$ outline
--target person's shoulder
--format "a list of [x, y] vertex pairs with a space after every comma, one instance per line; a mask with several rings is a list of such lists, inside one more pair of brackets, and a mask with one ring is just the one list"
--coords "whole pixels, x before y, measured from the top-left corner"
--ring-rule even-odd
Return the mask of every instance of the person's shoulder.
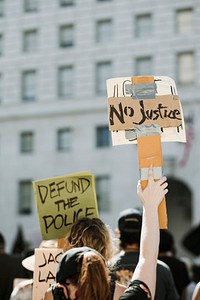
[[170, 270], [169, 266], [163, 261], [158, 259], [157, 262], [157, 268], [162, 271], [169, 272]]
[[121, 252], [112, 257], [111, 261], [118, 261], [124, 259], [131, 259], [133, 258], [138, 259], [139, 257], [139, 252], [129, 251], [130, 252], [121, 251]]
[[121, 268], [122, 266], [124, 267], [128, 267], [128, 269], [134, 270], [135, 267], [138, 261], [139, 257], [139, 253], [137, 252], [122, 252], [112, 258], [111, 262], [111, 266], [114, 268]]

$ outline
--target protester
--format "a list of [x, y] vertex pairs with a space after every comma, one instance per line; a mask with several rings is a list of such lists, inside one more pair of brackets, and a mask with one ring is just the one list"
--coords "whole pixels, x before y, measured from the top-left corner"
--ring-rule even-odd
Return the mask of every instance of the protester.
[[0, 299], [3, 300], [9, 300], [14, 284], [14, 279], [17, 278], [25, 278], [29, 277], [29, 275], [26, 270], [21, 264], [22, 260], [22, 256], [20, 255], [11, 255], [5, 252], [6, 244], [4, 236], [0, 232]]
[[184, 290], [188, 285], [191, 281], [190, 278], [185, 262], [181, 261], [176, 255], [174, 240], [172, 233], [168, 230], [160, 230], [160, 235], [159, 256], [159, 260], [161, 260], [168, 265], [172, 273], [176, 287], [181, 298], [183, 297], [184, 291]]
[[191, 281], [184, 289], [182, 296], [182, 300], [191, 300], [192, 298], [193, 293], [197, 284], [200, 280], [200, 265], [196, 264], [198, 263], [193, 262], [190, 266], [189, 264], [189, 270]]
[[[94, 249], [100, 253], [104, 258], [108, 262], [111, 258], [115, 252], [115, 247], [113, 241], [113, 234], [109, 226], [105, 225], [100, 218], [92, 218], [84, 217], [75, 222], [72, 226], [69, 232], [66, 237], [64, 247], [63, 245], [63, 250], [66, 251], [73, 248], [86, 246]], [[119, 299], [119, 297], [124, 291], [127, 287], [117, 284], [115, 285], [114, 278], [112, 281], [111, 288], [114, 293], [114, 299]], [[52, 299], [52, 292], [51, 287], [45, 295], [45, 300]]]
[[[120, 253], [113, 257], [111, 261], [112, 263], [112, 269], [118, 279], [120, 283], [127, 285], [129, 284], [138, 261], [139, 257], [139, 250], [141, 233], [142, 219], [142, 212], [137, 209], [130, 208], [130, 209], [123, 210], [120, 214], [118, 221], [118, 228], [116, 232], [119, 239], [119, 243]], [[180, 298], [177, 292], [171, 272], [168, 266], [164, 263], [158, 260], [157, 265], [157, 278], [156, 287], [155, 300], [176, 300], [180, 299]]]
[[104, 223], [101, 219], [97, 218], [93, 218], [83, 217], [75, 222], [72, 226], [69, 232], [66, 237], [64, 246], [62, 250], [66, 251], [72, 248], [78, 247], [87, 246], [96, 250], [104, 257], [106, 261], [110, 260], [113, 255], [114, 255], [115, 251], [115, 247], [113, 241], [113, 234], [109, 226]]
[[[157, 258], [158, 254], [159, 236], [158, 206], [167, 192], [167, 185], [165, 177], [155, 182], [153, 179], [152, 170], [152, 166], [149, 170], [148, 181], [147, 187], [142, 191], [140, 183], [138, 186], [138, 195], [143, 205], [143, 216], [140, 251], [139, 260], [132, 278], [130, 285], [119, 299], [124, 300], [154, 299], [155, 292], [156, 274]], [[109, 286], [110, 286], [108, 269], [106, 267], [106, 263], [103, 257], [94, 250], [89, 248], [82, 247], [68, 250], [61, 259], [56, 276], [57, 284], [53, 289], [53, 293], [57, 295], [53, 299], [90, 300], [110, 300]], [[57, 297], [58, 293], [64, 293], [64, 299], [59, 296]]]
[[[33, 274], [35, 266], [35, 254], [33, 253], [31, 253], [31, 255], [26, 257], [22, 262], [22, 265], [32, 274], [31, 279], [27, 280], [21, 280], [14, 288], [11, 295], [10, 300], [32, 300], [33, 286]], [[57, 241], [55, 240], [49, 240], [45, 241], [46, 240], [42, 241], [39, 247], [40, 248], [56, 248], [57, 246]]]

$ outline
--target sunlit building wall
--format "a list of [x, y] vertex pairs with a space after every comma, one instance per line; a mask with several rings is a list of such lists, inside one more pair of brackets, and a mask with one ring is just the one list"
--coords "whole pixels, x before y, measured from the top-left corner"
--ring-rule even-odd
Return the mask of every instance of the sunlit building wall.
[[0, 163], [0, 209], [1, 213], [0, 229], [6, 238], [9, 250], [16, 235], [18, 226], [22, 226], [25, 238], [36, 247], [40, 240], [40, 229], [32, 187], [32, 181], [82, 171], [90, 171], [95, 175], [100, 217], [115, 230], [120, 210], [133, 206], [140, 206], [136, 193], [136, 187], [139, 176], [137, 150], [137, 145], [128, 145], [112, 147], [108, 125], [106, 82], [107, 78], [137, 75], [155, 75], [170, 76], [175, 80], [185, 115], [188, 143], [163, 143], [164, 173], [170, 178], [171, 190], [168, 203], [169, 225], [179, 240], [189, 228], [200, 221], [199, 183], [200, 173], [199, 151], [200, 147], [199, 121], [200, 51], [200, 2], [177, 0], [170, 2], [166, 1], [130, 0], [103, 0], [56, 0], [52, 1], [38, 0], [0, 0]]

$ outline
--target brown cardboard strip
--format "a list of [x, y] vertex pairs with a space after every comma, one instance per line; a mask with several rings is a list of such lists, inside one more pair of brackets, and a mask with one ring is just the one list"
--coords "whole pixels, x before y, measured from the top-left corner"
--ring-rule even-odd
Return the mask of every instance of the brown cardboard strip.
[[[149, 165], [152, 165], [156, 167], [163, 167], [162, 150], [161, 143], [161, 139], [160, 135], [153, 135], [151, 136], [138, 137], [137, 141], [138, 143], [138, 149], [139, 167], [142, 168], [147, 168], [151, 166]], [[158, 209], [159, 215], [159, 225], [161, 229], [167, 229], [167, 216], [166, 201], [164, 197]], [[147, 180], [143, 180], [142, 182], [141, 180], [142, 189], [144, 189], [145, 188], [147, 184]]]
[[170, 95], [161, 95], [163, 96], [158, 96], [154, 99], [137, 100], [130, 97], [108, 97], [108, 102], [109, 130], [124, 130], [131, 129], [139, 125], [146, 125], [157, 124], [162, 128], [173, 127], [177, 127], [182, 125], [182, 113], [178, 96]]
[[132, 84], [133, 83], [142, 83], [146, 82], [147, 83], [154, 82], [154, 77], [152, 76], [135, 76], [131, 77]]

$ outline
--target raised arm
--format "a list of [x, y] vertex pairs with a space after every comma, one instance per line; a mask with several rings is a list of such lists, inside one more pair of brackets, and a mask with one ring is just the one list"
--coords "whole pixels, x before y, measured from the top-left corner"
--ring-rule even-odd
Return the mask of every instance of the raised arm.
[[157, 181], [154, 181], [153, 176], [153, 170], [152, 165], [149, 169], [148, 180], [148, 184], [146, 188], [142, 190], [140, 182], [138, 184], [137, 193], [143, 206], [143, 216], [141, 237], [139, 261], [134, 272], [132, 280], [140, 280], [144, 282], [149, 287], [153, 300], [155, 295], [156, 273], [157, 259], [158, 255], [159, 241], [159, 230], [158, 209], [159, 205], [167, 192], [168, 192], [167, 186], [166, 177], [164, 177]]

